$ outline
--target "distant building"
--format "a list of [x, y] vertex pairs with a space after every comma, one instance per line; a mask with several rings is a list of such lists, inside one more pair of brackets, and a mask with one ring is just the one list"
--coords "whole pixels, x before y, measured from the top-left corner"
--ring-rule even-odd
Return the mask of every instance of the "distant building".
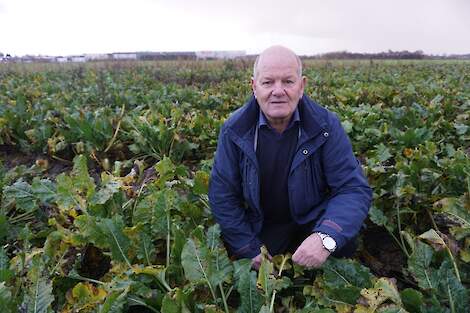
[[112, 58], [115, 60], [137, 60], [137, 53], [112, 53]]
[[77, 56], [72, 56], [68, 57], [69, 61], [74, 62], [86, 62], [85, 56], [84, 55], [81, 55]]
[[55, 61], [59, 63], [64, 63], [69, 61], [67, 57], [59, 56], [57, 57], [56, 57]]
[[242, 57], [246, 56], [246, 52], [244, 51], [197, 51], [196, 54], [197, 59], [233, 59]]
[[102, 61], [111, 59], [111, 55], [109, 54], [85, 54], [84, 56], [86, 61]]

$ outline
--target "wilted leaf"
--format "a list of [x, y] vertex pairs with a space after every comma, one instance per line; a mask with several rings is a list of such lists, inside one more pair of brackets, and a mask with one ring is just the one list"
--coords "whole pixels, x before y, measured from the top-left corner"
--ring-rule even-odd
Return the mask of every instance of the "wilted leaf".
[[444, 241], [434, 229], [431, 229], [417, 237], [426, 241], [438, 251], [444, 249], [446, 245]]
[[365, 289], [361, 290], [361, 294], [364, 298], [367, 304], [367, 306], [361, 304], [360, 306], [367, 307], [367, 311], [363, 312], [375, 312], [381, 305], [387, 301], [391, 301], [396, 304], [400, 306], [402, 305], [400, 296], [396, 286], [389, 279], [381, 278], [376, 281], [373, 288]]
[[197, 171], [195, 175], [194, 180], [193, 192], [196, 194], [206, 194], [208, 193], [209, 175], [207, 172], [203, 171]]
[[468, 201], [465, 195], [460, 198], [445, 198], [438, 201], [434, 204], [434, 209], [447, 215], [454, 224], [455, 225], [451, 225], [451, 230], [456, 236], [458, 240], [462, 239], [469, 234], [470, 230], [470, 202], [465, 208], [465, 201]]

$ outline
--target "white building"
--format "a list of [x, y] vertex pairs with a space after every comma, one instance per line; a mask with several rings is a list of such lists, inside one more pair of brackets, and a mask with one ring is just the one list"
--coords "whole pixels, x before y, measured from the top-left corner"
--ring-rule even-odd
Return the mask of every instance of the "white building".
[[110, 55], [108, 54], [85, 54], [85, 60], [88, 61], [97, 61], [106, 60], [110, 59]]
[[235, 51], [200, 51], [196, 52], [196, 55], [197, 59], [234, 59], [240, 57], [246, 56], [246, 52], [244, 51], [239, 51], [233, 50]]
[[83, 55], [79, 55], [81, 56], [70, 56], [69, 59], [71, 62], [86, 62], [85, 56]]
[[137, 53], [113, 53], [112, 55], [113, 59], [118, 60], [136, 60], [137, 58]]
[[61, 63], [63, 63], [68, 62], [68, 58], [67, 57], [59, 56], [60, 57], [56, 57], [56, 62]]

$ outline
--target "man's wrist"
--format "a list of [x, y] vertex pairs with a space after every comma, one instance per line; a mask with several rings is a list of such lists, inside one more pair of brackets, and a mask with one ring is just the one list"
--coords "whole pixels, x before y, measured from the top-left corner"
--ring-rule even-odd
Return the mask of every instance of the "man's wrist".
[[318, 232], [315, 233], [318, 234], [322, 241], [323, 247], [331, 253], [332, 253], [336, 250], [337, 244], [335, 240], [329, 235], [324, 233]]

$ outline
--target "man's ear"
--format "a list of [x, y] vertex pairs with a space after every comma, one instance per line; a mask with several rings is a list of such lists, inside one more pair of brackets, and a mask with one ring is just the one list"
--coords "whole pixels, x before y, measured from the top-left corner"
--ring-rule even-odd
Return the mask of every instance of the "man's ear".
[[302, 76], [302, 93], [301, 98], [303, 94], [307, 83], [307, 78], [306, 76]]
[[254, 78], [255, 77], [251, 77], [251, 85], [253, 93], [256, 99], [256, 82]]

